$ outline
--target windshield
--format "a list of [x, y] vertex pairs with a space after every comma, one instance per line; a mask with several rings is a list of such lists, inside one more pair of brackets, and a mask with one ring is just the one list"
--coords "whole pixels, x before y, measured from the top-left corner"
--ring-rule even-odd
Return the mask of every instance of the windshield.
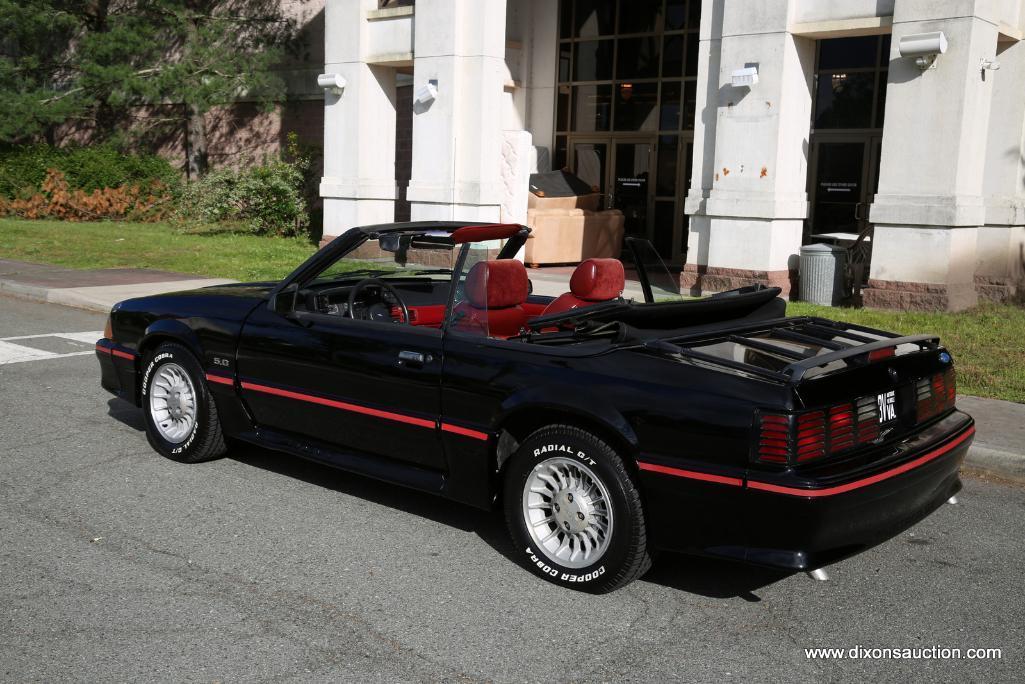
[[416, 277], [421, 278], [450, 280], [456, 252], [447, 235], [414, 235], [390, 233], [379, 236], [372, 236], [360, 245], [330, 264], [312, 280], [313, 285], [367, 278], [379, 278], [383, 279]]
[[681, 293], [679, 278], [673, 276], [651, 243], [647, 240], [627, 236], [625, 243], [633, 259], [636, 269], [640, 286], [643, 292], [645, 302], [650, 303], [655, 302], [676, 301], [687, 298]]

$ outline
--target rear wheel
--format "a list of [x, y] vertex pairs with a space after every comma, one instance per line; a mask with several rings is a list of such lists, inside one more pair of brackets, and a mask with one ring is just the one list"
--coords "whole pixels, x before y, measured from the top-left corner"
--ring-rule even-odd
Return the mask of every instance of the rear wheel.
[[202, 369], [193, 355], [183, 346], [173, 343], [163, 343], [147, 358], [141, 389], [141, 396], [145, 419], [147, 438], [153, 448], [164, 456], [180, 462], [193, 463], [217, 458], [225, 453], [226, 447], [214, 402], [208, 391]]
[[579, 428], [566, 425], [555, 425], [538, 430], [525, 439], [506, 467], [504, 486], [504, 503], [506, 520], [518, 555], [534, 573], [554, 583], [596, 593], [608, 592], [627, 584], [646, 572], [651, 563], [647, 548], [645, 521], [639, 493], [620, 456], [602, 440]]

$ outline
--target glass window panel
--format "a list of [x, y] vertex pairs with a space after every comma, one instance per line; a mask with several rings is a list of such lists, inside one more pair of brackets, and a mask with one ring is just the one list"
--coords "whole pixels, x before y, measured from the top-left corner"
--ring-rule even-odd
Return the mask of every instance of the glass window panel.
[[681, 113], [681, 94], [682, 90], [680, 82], [662, 82], [661, 87], [661, 99], [660, 104], [659, 127], [662, 130], [678, 130], [680, 125]]
[[613, 40], [603, 40], [601, 41], [587, 41], [576, 43], [574, 49], [573, 81], [581, 81], [612, 80], [613, 54]]
[[570, 38], [572, 34], [572, 12], [573, 0], [560, 0], [559, 38]]
[[[684, 161], [685, 169], [684, 188], [683, 192], [685, 195], [691, 184], [693, 153], [693, 143], [687, 143], [686, 148], [684, 152], [685, 156]], [[685, 213], [682, 218], [683, 224], [681, 232], [681, 242], [680, 246], [681, 252], [681, 258], [685, 263], [687, 260], [687, 256], [689, 237], [689, 218]]]
[[557, 118], [556, 123], [556, 131], [565, 131], [569, 130], [570, 87], [570, 86], [563, 85], [558, 88]]
[[575, 7], [574, 36], [579, 37], [589, 37], [603, 35], [611, 35], [614, 31], [614, 21], [615, 5], [607, 0], [576, 0]]
[[658, 83], [620, 83], [616, 88], [615, 131], [631, 131], [656, 130], [658, 114], [656, 110]]
[[881, 42], [882, 42], [880, 56], [880, 65], [883, 69], [888, 68], [890, 57], [889, 57], [891, 46], [891, 35], [883, 35]]
[[678, 136], [660, 136], [657, 155], [656, 184], [656, 196], [675, 196], [676, 192], [677, 165], [678, 153]]
[[559, 82], [566, 82], [570, 81], [570, 57], [572, 48], [572, 44], [568, 43], [562, 43], [559, 47]]
[[642, 38], [620, 39], [618, 43], [617, 72], [616, 79], [656, 78], [658, 74], [660, 41], [654, 37], [644, 37]]
[[608, 146], [603, 143], [576, 143], [574, 147], [575, 166], [574, 174], [601, 194], [605, 193]]
[[691, 32], [687, 34], [687, 40], [685, 64], [685, 76], [697, 76], [698, 67], [699, 33]]
[[871, 67], [876, 66], [877, 58], [878, 36], [865, 36], [859, 37], [832, 39], [820, 41], [819, 69]]
[[604, 131], [610, 130], [612, 95], [612, 85], [597, 85], [577, 86], [573, 88], [571, 130], [579, 132]]
[[689, 0], [688, 5], [688, 28], [695, 30], [699, 29], [700, 25], [700, 16], [702, 3], [701, 0]]
[[875, 128], [883, 128], [885, 109], [885, 102], [887, 90], [887, 85], [888, 71], [883, 71], [879, 73], [879, 79], [878, 92], [875, 119]]
[[841, 72], [827, 73], [817, 74], [818, 83], [816, 101], [815, 128], [869, 128], [872, 124], [872, 107], [875, 73], [871, 72], [849, 73]]
[[[665, 26], [666, 30], [679, 30], [685, 28], [687, 17], [687, 0], [667, 0], [666, 15], [666, 22]], [[701, 0], [698, 0], [699, 5]]]
[[694, 130], [696, 114], [696, 93], [697, 81], [686, 81], [684, 84], [683, 109], [682, 117], [683, 121], [683, 128], [686, 130]]
[[618, 143], [616, 147], [615, 166], [614, 207], [623, 212], [626, 234], [646, 235], [648, 227], [648, 208], [651, 153], [651, 145], [647, 143]]
[[619, 33], [650, 33], [659, 30], [662, 0], [619, 0]]
[[567, 136], [556, 136], [555, 143], [555, 149], [552, 164], [552, 170], [560, 170], [566, 168], [568, 165], [567, 150]]
[[654, 218], [654, 233], [652, 243], [661, 257], [665, 260], [669, 260], [673, 258], [672, 249], [676, 202], [670, 201], [656, 201], [655, 205]]
[[662, 77], [667, 78], [680, 77], [683, 73], [683, 61], [684, 35], [680, 34], [665, 36], [663, 44], [662, 67]]

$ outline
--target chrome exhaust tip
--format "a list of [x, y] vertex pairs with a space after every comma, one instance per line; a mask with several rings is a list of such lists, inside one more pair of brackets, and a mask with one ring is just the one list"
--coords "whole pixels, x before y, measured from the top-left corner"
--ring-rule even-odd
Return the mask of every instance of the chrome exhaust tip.
[[951, 505], [955, 505], [959, 503], [957, 496], [951, 496], [947, 501], [947, 503]]
[[829, 576], [825, 569], [819, 568], [808, 572], [808, 576], [817, 581], [829, 581]]

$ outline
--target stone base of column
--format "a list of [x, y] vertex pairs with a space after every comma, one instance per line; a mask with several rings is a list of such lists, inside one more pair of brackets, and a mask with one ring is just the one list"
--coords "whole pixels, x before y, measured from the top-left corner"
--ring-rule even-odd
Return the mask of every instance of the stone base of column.
[[797, 292], [797, 271], [789, 270], [769, 271], [716, 267], [694, 264], [686, 264], [680, 276], [681, 291], [694, 296], [699, 296], [757, 284], [761, 284], [771, 287], [781, 287], [783, 297]]
[[907, 310], [932, 311], [957, 311], [966, 309], [976, 305], [978, 300], [974, 284], [962, 283], [943, 284], [869, 279], [869, 287], [861, 291], [863, 303], [866, 307]]
[[975, 277], [975, 290], [980, 301], [999, 303], [1009, 302], [1015, 299], [1019, 292], [1024, 292], [1023, 283], [1015, 282], [1013, 278], [977, 275]]

